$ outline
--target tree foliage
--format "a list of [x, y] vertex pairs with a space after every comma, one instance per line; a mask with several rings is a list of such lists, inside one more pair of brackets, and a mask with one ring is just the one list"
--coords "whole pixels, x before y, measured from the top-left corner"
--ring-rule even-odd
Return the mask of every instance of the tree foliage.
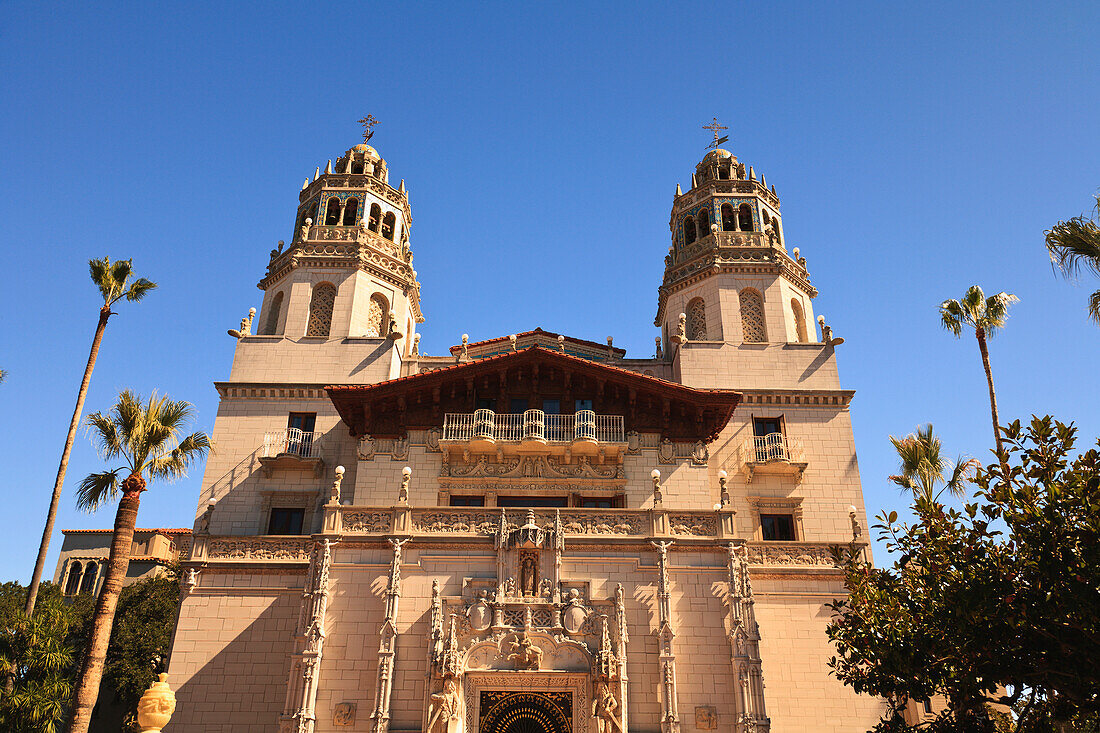
[[[1072, 280], [1076, 278], [1082, 268], [1100, 276], [1100, 229], [1095, 218], [1079, 216], [1068, 220], [1059, 222], [1045, 233], [1045, 243], [1051, 258], [1052, 265], [1066, 277]], [[1100, 290], [1096, 290], [1088, 297], [1088, 311], [1090, 318], [1100, 324]], [[1096, 194], [1095, 214], [1100, 217], [1100, 194]]]
[[849, 596], [831, 604], [836, 615], [827, 630], [838, 652], [829, 662], [835, 675], [858, 692], [882, 696], [890, 707], [875, 731], [910, 731], [901, 714], [906, 701], [944, 696], [948, 708], [918, 728], [931, 731], [993, 731], [999, 728], [989, 704], [1013, 706], [1010, 729], [1018, 731], [1090, 730], [1100, 712], [1100, 502], [1100, 454], [1094, 449], [1075, 456], [1076, 429], [1049, 418], [1035, 418], [1025, 429], [1018, 421], [1002, 429], [1010, 474], [1005, 480], [1000, 462], [977, 471], [975, 500], [958, 510], [919, 494], [913, 503], [914, 523], [899, 523], [896, 512], [880, 516], [875, 528], [897, 560], [879, 570], [851, 553], [846, 567]]

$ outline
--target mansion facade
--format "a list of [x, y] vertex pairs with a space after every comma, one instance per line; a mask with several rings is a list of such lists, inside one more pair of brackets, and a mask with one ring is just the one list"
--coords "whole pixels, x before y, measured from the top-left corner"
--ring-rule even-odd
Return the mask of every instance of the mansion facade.
[[841, 342], [813, 311], [814, 287], [798, 248], [787, 248], [776, 190], [724, 149], [714, 149], [696, 166], [690, 191], [676, 190], [670, 220], [671, 242], [657, 299], [655, 357], [631, 358], [619, 347], [539, 330], [472, 342], [465, 336], [444, 355], [421, 354], [418, 329], [424, 318], [410, 240], [411, 212], [405, 185], [391, 186], [387, 163], [362, 143], [307, 179], [300, 193], [292, 240], [269, 253], [261, 308], [242, 321], [229, 378], [215, 384], [221, 397], [191, 542], [182, 559], [184, 593], [168, 671], [179, 702], [168, 731], [511, 733], [848, 732], [870, 729], [884, 709], [881, 700], [855, 694], [828, 674], [827, 604], [844, 593], [843, 573], [832, 557], [834, 546], [866, 549], [866, 520], [849, 412], [853, 392], [840, 388], [835, 349]]

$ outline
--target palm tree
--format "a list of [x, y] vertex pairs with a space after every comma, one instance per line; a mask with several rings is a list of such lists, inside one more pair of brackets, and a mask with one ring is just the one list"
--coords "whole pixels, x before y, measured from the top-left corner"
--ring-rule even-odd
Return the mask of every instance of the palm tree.
[[955, 496], [962, 496], [964, 484], [979, 463], [976, 459], [967, 459], [964, 455], [954, 461], [950, 461], [942, 455], [942, 445], [940, 439], [934, 435], [931, 423], [924, 426], [918, 426], [916, 432], [903, 438], [889, 437], [901, 460], [900, 474], [889, 477], [891, 481], [912, 494], [918, 500], [936, 501], [945, 490]]
[[191, 463], [207, 454], [210, 446], [208, 435], [200, 431], [183, 437], [181, 432], [193, 415], [193, 405], [184, 401], [173, 401], [153, 394], [144, 405], [140, 396], [125, 389], [108, 414], [97, 412], [88, 416], [87, 423], [106, 460], [121, 458], [125, 465], [109, 471], [91, 474], [80, 482], [77, 499], [78, 508], [91, 511], [110, 501], [121, 491], [115, 522], [106, 575], [94, 610], [88, 647], [78, 678], [73, 700], [69, 733], [86, 733], [97, 697], [117, 602], [127, 570], [141, 494], [152, 479], [172, 480], [183, 476]]
[[942, 326], [960, 338], [964, 326], [973, 329], [978, 343], [987, 380], [995, 445], [1005, 483], [1009, 483], [1009, 473], [1002, 443], [996, 398], [988, 352], [987, 339], [993, 336], [1006, 322], [1010, 305], [1018, 300], [1017, 296], [1003, 292], [986, 298], [981, 288], [975, 284], [968, 289], [962, 300], [945, 300], [940, 306]]
[[[1100, 228], [1094, 220], [1079, 216], [1067, 221], [1059, 222], [1045, 233], [1045, 242], [1053, 264], [1066, 278], [1075, 278], [1082, 266], [1100, 277]], [[1089, 316], [1100, 325], [1100, 289], [1089, 295], [1088, 308]], [[1096, 212], [1100, 217], [1100, 194], [1096, 194]]]
[[103, 335], [109, 318], [113, 313], [110, 308], [120, 300], [139, 301], [157, 285], [143, 277], [130, 282], [132, 271], [132, 260], [111, 262], [107, 257], [100, 260], [89, 260], [91, 278], [102, 294], [104, 303], [100, 309], [98, 322], [77, 399], [56, 477], [46, 522], [29, 588], [25, 611], [28, 616], [32, 615], [55, 521], [57, 510], [71, 451]]

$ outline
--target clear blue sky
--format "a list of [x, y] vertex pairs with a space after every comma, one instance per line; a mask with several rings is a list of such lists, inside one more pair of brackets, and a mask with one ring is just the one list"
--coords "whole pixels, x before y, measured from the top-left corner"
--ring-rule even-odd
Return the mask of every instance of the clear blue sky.
[[[301, 180], [357, 141], [356, 120], [370, 112], [382, 121], [373, 142], [411, 191], [415, 264], [423, 284], [423, 351], [440, 354], [465, 331], [475, 340], [540, 326], [599, 341], [610, 335], [633, 356], [652, 355], [656, 293], [669, 240], [668, 217], [675, 184], [687, 184], [709, 138], [700, 127], [714, 116], [729, 126], [729, 148], [778, 189], [789, 246], [800, 246], [820, 294], [815, 304], [847, 341], [837, 352], [844, 386], [858, 390], [852, 411], [864, 488], [872, 512], [902, 504], [886, 478], [897, 466], [887, 438], [931, 420], [951, 450], [986, 457], [991, 438], [984, 379], [974, 339], [956, 341], [939, 327], [936, 305], [974, 284], [1019, 295], [1007, 330], [992, 341], [993, 365], [1005, 418], [1050, 412], [1079, 424], [1089, 441], [1100, 433], [1096, 377], [1100, 330], [1085, 318], [1085, 295], [1100, 284], [1087, 278], [1077, 287], [1053, 276], [1041, 241], [1045, 227], [1088, 210], [1100, 180], [1100, 4], [694, 3], [688, 5], [560, 3], [529, 9], [522, 4], [316, 3], [8, 3], [0, 4], [0, 233], [8, 275], [1, 293], [0, 365], [10, 373], [0, 389], [0, 462], [7, 519], [0, 541], [0, 580], [29, 578], [57, 462], [99, 308], [85, 268], [91, 257], [134, 258], [135, 270], [161, 284], [143, 303], [121, 305], [109, 325], [86, 406], [106, 410], [121, 387], [161, 391], [196, 403], [199, 427], [211, 428], [217, 400], [211, 381], [227, 378], [234, 342], [225, 334], [262, 296], [255, 286], [278, 239], [289, 239]], [[191, 526], [202, 469], [183, 481], [147, 492], [138, 518], [141, 526]], [[74, 449], [58, 527], [110, 527], [114, 509], [87, 516], [72, 508], [78, 479], [103, 466], [83, 434]]]

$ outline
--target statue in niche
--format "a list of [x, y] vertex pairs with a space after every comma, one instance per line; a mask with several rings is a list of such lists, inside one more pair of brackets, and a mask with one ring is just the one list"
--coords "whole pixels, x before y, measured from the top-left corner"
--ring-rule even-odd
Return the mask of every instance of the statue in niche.
[[569, 592], [567, 602], [567, 606], [562, 616], [562, 624], [566, 631], [571, 634], [575, 634], [579, 632], [583, 625], [588, 613], [583, 604], [583, 601], [577, 588], [572, 588]]
[[509, 577], [504, 584], [504, 598], [511, 598], [516, 596], [516, 582], [514, 577]]
[[597, 724], [596, 729], [598, 733], [622, 733], [621, 725], [618, 719], [618, 712], [619, 704], [611, 690], [607, 680], [601, 679], [596, 684], [596, 689], [593, 698], [593, 714]]
[[429, 707], [429, 717], [425, 733], [446, 733], [450, 720], [458, 718], [459, 696], [457, 690], [457, 680], [453, 677], [448, 677], [444, 682], [444, 687], [440, 692], [434, 693], [430, 696]]
[[487, 593], [485, 590], [481, 590], [478, 595], [478, 599], [470, 608], [467, 613], [471, 629], [478, 632], [483, 631], [491, 625], [492, 617], [492, 610], [486, 601]]
[[524, 596], [537, 596], [538, 574], [538, 564], [537, 557], [532, 555], [525, 555], [521, 558], [520, 575], [520, 588]]

